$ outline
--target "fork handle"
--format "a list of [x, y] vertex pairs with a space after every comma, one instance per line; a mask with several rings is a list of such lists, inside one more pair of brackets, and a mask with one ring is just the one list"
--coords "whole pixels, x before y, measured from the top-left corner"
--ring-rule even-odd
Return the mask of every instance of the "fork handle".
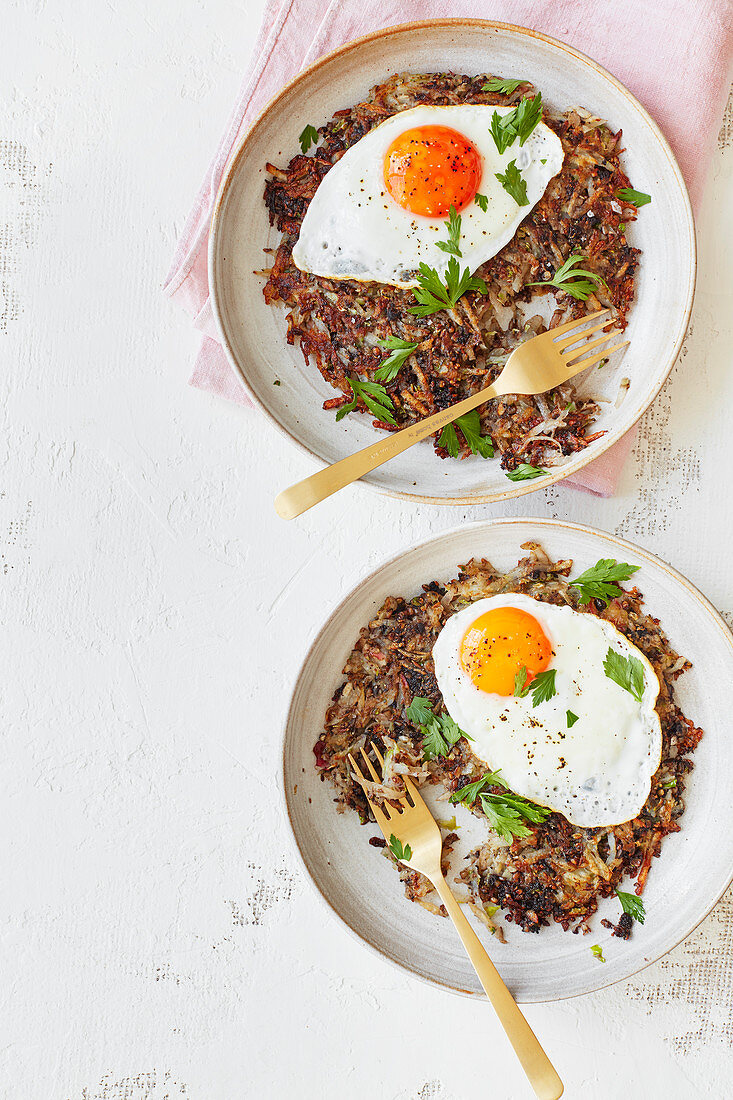
[[385, 439], [368, 446], [282, 491], [275, 499], [275, 509], [282, 519], [293, 519], [324, 499], [403, 452], [415, 443], [424, 439], [485, 402], [499, 395], [494, 386], [490, 386], [448, 408], [390, 435]]
[[430, 877], [457, 930], [482, 985], [539, 1100], [556, 1100], [563, 1095], [563, 1084], [533, 1032], [497, 971], [490, 958], [442, 875], [437, 871], [434, 878]]

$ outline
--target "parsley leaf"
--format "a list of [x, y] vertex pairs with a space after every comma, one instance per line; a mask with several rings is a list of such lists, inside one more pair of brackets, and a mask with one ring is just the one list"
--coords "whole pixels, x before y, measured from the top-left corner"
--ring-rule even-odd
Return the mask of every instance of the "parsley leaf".
[[531, 691], [533, 700], [533, 708], [553, 697], [557, 692], [555, 684], [556, 669], [546, 670], [535, 675], [531, 682], [527, 683], [528, 671], [525, 665], [515, 674], [515, 682], [514, 695], [520, 697], [526, 697]]
[[423, 756], [425, 760], [431, 760], [447, 754], [448, 750], [462, 737], [468, 737], [448, 714], [434, 715], [430, 701], [423, 697], [415, 697], [412, 702], [405, 710], [406, 717], [414, 724], [420, 727], [423, 739], [422, 744]]
[[499, 154], [503, 154], [513, 143], [517, 135], [513, 123], [515, 116], [514, 110], [501, 116], [497, 111], [493, 111], [490, 127], [490, 131], [493, 138]]
[[644, 924], [645, 918], [645, 909], [641, 899], [637, 895], [623, 892], [616, 889], [616, 894], [620, 901], [624, 912], [632, 916], [635, 921]]
[[515, 113], [514, 127], [519, 137], [521, 147], [522, 147], [542, 118], [542, 102], [541, 93], [539, 92], [532, 98], [523, 98], [517, 106]]
[[516, 80], [493, 77], [482, 86], [482, 90], [510, 95], [521, 85], [530, 82], [524, 79]]
[[443, 251], [454, 255], [458, 257], [463, 257], [459, 246], [461, 227], [461, 217], [457, 212], [455, 206], [451, 204], [449, 212], [449, 217], [445, 224], [448, 232], [449, 242], [437, 242], [437, 247]]
[[490, 131], [499, 153], [503, 154], [519, 136], [520, 147], [524, 144], [538, 124], [542, 115], [542, 107], [541, 92], [533, 98], [523, 98], [515, 109], [502, 115], [494, 111], [491, 118]]
[[302, 153], [305, 154], [313, 144], [317, 144], [319, 139], [319, 134], [315, 127], [309, 124], [304, 128], [299, 137], [299, 141]]
[[336, 422], [340, 421], [348, 413], [355, 410], [360, 398], [366, 407], [378, 420], [395, 425], [394, 408], [391, 400], [384, 387], [380, 384], [361, 380], [355, 376], [351, 376], [348, 380], [353, 396], [352, 400], [347, 404], [340, 407], [336, 414]]
[[661, 784], [663, 789], [674, 789], [677, 784], [677, 779], [673, 777], [672, 779], [665, 781]]
[[495, 772], [487, 772], [480, 778], [474, 782], [466, 785], [458, 790], [454, 791], [449, 797], [452, 803], [465, 803], [470, 806], [486, 786], [500, 786], [508, 790], [508, 788], [501, 775], [500, 771]]
[[572, 711], [568, 710], [566, 712], [567, 728], [572, 728], [573, 725], [579, 720], [579, 716], [575, 715]]
[[445, 448], [451, 458], [457, 458], [460, 452], [460, 448], [454, 424], [448, 424], [442, 431], [438, 441], [438, 446]]
[[513, 160], [507, 165], [505, 174], [497, 173], [495, 175], [496, 179], [501, 183], [505, 191], [514, 199], [518, 206], [529, 205], [526, 182], [516, 166], [516, 161]]
[[488, 204], [488, 196], [478, 193], [474, 194], [474, 199], [476, 203], [483, 212], [487, 212]]
[[398, 860], [409, 861], [412, 856], [412, 851], [409, 843], [403, 846], [400, 840], [393, 834], [391, 834], [389, 842], [389, 847], [392, 853]]
[[[487, 772], [478, 780], [450, 794], [450, 802], [462, 802], [471, 806], [479, 797], [482, 810], [487, 818], [490, 825], [505, 842], [510, 843], [514, 837], [524, 837], [530, 834], [526, 821], [536, 824], [544, 821], [551, 811], [547, 808], [539, 806], [509, 792], [507, 786], [499, 772]], [[489, 786], [502, 786], [507, 793], [495, 794], [484, 790]]]
[[575, 266], [584, 258], [579, 252], [570, 256], [550, 280], [545, 280], [530, 282], [524, 285], [535, 286], [551, 287], [561, 290], [579, 300], [585, 301], [604, 281], [601, 277], [590, 271]]
[[422, 317], [428, 316], [443, 309], [452, 309], [463, 295], [468, 291], [479, 291], [484, 294], [488, 294], [488, 289], [483, 279], [471, 276], [469, 269], [465, 268], [462, 273], [456, 258], [452, 257], [448, 265], [443, 283], [438, 272], [424, 263], [420, 263], [418, 280], [419, 286], [412, 291], [419, 305], [410, 308], [409, 313]]
[[381, 363], [374, 376], [378, 382], [391, 382], [395, 378], [408, 356], [417, 349], [418, 344], [409, 342], [394, 336], [390, 336], [386, 339], [377, 341], [379, 346], [391, 350], [392, 354]]
[[604, 671], [607, 677], [614, 681], [622, 688], [630, 693], [638, 702], [642, 701], [644, 689], [644, 667], [641, 661], [632, 655], [626, 658], [609, 647], [608, 651], [604, 660]]
[[492, 458], [494, 454], [493, 444], [490, 438], [481, 435], [480, 417], [477, 409], [469, 412], [458, 418], [454, 423], [446, 426], [438, 440], [438, 445], [445, 447], [451, 457], [457, 457], [460, 450], [454, 424], [459, 427], [471, 452], [485, 458]]
[[571, 586], [578, 590], [581, 600], [581, 604], [586, 604], [595, 599], [599, 599], [606, 605], [612, 600], [623, 594], [623, 590], [619, 586], [617, 582], [628, 580], [639, 568], [613, 559], [600, 559], [595, 565], [587, 570], [575, 580], [569, 582]]
[[547, 475], [548, 471], [542, 468], [538, 468], [528, 463], [522, 463], [515, 469], [510, 471], [504, 470], [505, 474], [511, 481], [515, 482], [532, 479], [541, 476]]
[[593, 955], [603, 963], [607, 962], [606, 961], [602, 952], [602, 948], [598, 945], [591, 945], [590, 949]]
[[651, 196], [645, 193], [637, 191], [632, 188], [622, 188], [617, 193], [617, 197], [624, 201], [632, 204], [639, 208], [651, 202]]
[[427, 698], [418, 696], [413, 698], [412, 702], [405, 708], [405, 715], [409, 721], [415, 725], [423, 725], [430, 721], [433, 716], [431, 703]]

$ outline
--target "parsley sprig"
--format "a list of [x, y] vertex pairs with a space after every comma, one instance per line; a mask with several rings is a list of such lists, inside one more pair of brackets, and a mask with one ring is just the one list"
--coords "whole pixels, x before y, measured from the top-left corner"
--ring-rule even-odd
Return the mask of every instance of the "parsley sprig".
[[552, 287], [561, 290], [579, 300], [585, 301], [604, 281], [601, 277], [590, 271], [576, 266], [583, 258], [580, 253], [573, 253], [550, 279], [526, 283], [527, 286], [533, 286]]
[[460, 448], [455, 428], [456, 424], [461, 431], [468, 446], [473, 453], [485, 458], [491, 458], [495, 454], [491, 438], [481, 435], [480, 415], [477, 410], [472, 410], [444, 428], [438, 440], [438, 445], [445, 448], [451, 457], [457, 457], [460, 452]]
[[606, 961], [603, 955], [602, 948], [598, 945], [591, 945], [590, 949], [593, 955], [597, 958], [603, 963], [607, 962]]
[[588, 569], [576, 579], [568, 583], [579, 592], [581, 604], [588, 604], [592, 600], [600, 600], [606, 605], [612, 600], [622, 595], [623, 591], [619, 586], [618, 582], [628, 580], [640, 567], [618, 562], [614, 559], [600, 559], [596, 564]]
[[496, 178], [502, 185], [505, 191], [514, 199], [518, 206], [530, 205], [527, 193], [527, 186], [525, 181], [516, 165], [516, 161], [513, 160], [507, 165], [505, 173], [495, 173]]
[[299, 137], [299, 143], [303, 154], [307, 153], [311, 146], [318, 143], [319, 137], [317, 129], [309, 124], [304, 128]]
[[488, 206], [488, 198], [485, 194], [476, 193], [474, 196], [474, 200], [479, 207], [483, 212], [487, 212]]
[[447, 229], [449, 238], [447, 242], [437, 242], [437, 247], [445, 252], [463, 258], [459, 245], [461, 229], [461, 217], [457, 212], [455, 206], [451, 204], [449, 212], [449, 219], [444, 223]]
[[541, 93], [532, 98], [523, 98], [515, 109], [501, 116], [496, 110], [492, 115], [490, 129], [499, 153], [503, 154], [514, 142], [518, 137], [520, 146], [523, 146], [542, 118], [542, 104]]
[[547, 475], [548, 471], [542, 468], [539, 468], [527, 463], [522, 463], [513, 470], [504, 470], [505, 474], [508, 479], [515, 482], [532, 479], [542, 476]]
[[642, 900], [637, 895], [623, 892], [616, 889], [616, 894], [622, 906], [623, 911], [632, 916], [633, 919], [639, 923], [644, 924], [646, 914]]
[[392, 833], [389, 842], [389, 848], [392, 853], [398, 860], [405, 861], [409, 861], [412, 856], [412, 851], [409, 844], [403, 845], [401, 841]]
[[409, 308], [409, 313], [422, 317], [429, 316], [441, 310], [454, 308], [459, 299], [468, 291], [479, 291], [484, 294], [488, 294], [488, 289], [484, 280], [477, 277], [472, 277], [467, 267], [461, 273], [457, 258], [452, 257], [446, 270], [444, 284], [437, 271], [424, 263], [420, 263], [418, 280], [419, 286], [412, 291], [419, 305]]
[[391, 350], [391, 354], [381, 363], [374, 376], [378, 382], [390, 382], [394, 380], [408, 356], [418, 348], [418, 343], [409, 342], [395, 336], [391, 336], [385, 339], [379, 339], [377, 342], [380, 347]]
[[534, 708], [543, 702], [547, 701], [557, 694], [555, 683], [556, 673], [555, 669], [546, 670], [539, 673], [528, 683], [528, 671], [525, 665], [515, 674], [514, 696], [525, 698], [531, 691]]
[[482, 86], [482, 90], [485, 91], [511, 95], [521, 85], [530, 82], [525, 79], [516, 79], [493, 77]]
[[356, 408], [360, 398], [369, 411], [380, 421], [395, 425], [394, 408], [391, 400], [384, 387], [377, 383], [360, 380], [357, 376], [350, 376], [348, 380], [353, 396], [350, 402], [340, 407], [336, 414], [336, 421], [340, 421], [345, 416]]
[[[481, 807], [491, 826], [505, 842], [510, 843], [516, 837], [526, 837], [531, 831], [525, 822], [539, 824], [552, 812], [547, 808], [534, 804], [510, 792], [499, 772], [487, 772], [478, 780], [450, 794], [450, 801], [454, 803], [460, 802], [470, 806], [479, 798]], [[490, 786], [498, 786], [504, 788], [505, 793], [494, 793], [484, 790]]]
[[604, 662], [604, 671], [606, 676], [632, 695], [638, 702], [642, 701], [644, 689], [644, 667], [641, 661], [632, 655], [625, 657], [609, 647]]
[[406, 718], [415, 725], [419, 727], [422, 734], [422, 746], [424, 760], [432, 760], [447, 754], [450, 748], [462, 737], [467, 736], [447, 713], [436, 715], [429, 700], [419, 696], [414, 698], [405, 711]]
[[652, 200], [649, 194], [637, 191], [632, 188], [621, 188], [617, 193], [617, 197], [624, 201], [632, 204], [639, 208], [651, 202]]
[[579, 720], [579, 716], [575, 715], [571, 710], [566, 710], [566, 716], [567, 728], [569, 729]]

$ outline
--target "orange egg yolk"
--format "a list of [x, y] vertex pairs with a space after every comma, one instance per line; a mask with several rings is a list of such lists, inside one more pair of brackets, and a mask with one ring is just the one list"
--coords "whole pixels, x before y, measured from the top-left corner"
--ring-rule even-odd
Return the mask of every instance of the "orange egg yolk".
[[516, 674], [523, 668], [527, 669], [527, 683], [547, 668], [553, 654], [551, 644], [538, 621], [530, 614], [518, 608], [508, 606], [493, 608], [478, 617], [467, 630], [461, 642], [460, 657], [462, 667], [478, 690], [505, 696], [514, 695]]
[[449, 127], [438, 125], [424, 125], [407, 130], [394, 139], [386, 154], [384, 164], [384, 180], [390, 195], [400, 206], [414, 214], [432, 217], [440, 217], [448, 214], [452, 204], [458, 212], [473, 198], [479, 187], [482, 174], [482, 159], [477, 149], [464, 135]]

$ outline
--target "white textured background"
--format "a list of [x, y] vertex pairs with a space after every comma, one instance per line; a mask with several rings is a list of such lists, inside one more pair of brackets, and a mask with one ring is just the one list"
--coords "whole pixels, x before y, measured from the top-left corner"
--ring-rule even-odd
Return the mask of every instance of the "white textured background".
[[[186, 388], [196, 339], [186, 319], [159, 294], [175, 241], [232, 103], [254, 37], [262, 0], [74, 0], [3, 0], [0, 111], [0, 601], [2, 657], [0, 1091], [3, 1100], [228, 1100], [249, 1097], [523, 1100], [529, 1091], [488, 1008], [423, 986], [377, 960], [325, 915], [293, 860], [277, 800], [279, 730], [295, 669], [321, 619], [361, 573], [405, 544], [470, 518], [527, 513], [575, 519], [627, 536], [673, 562], [725, 612], [733, 615], [730, 552], [733, 518], [731, 490], [733, 115], [724, 124], [700, 228], [699, 290], [686, 350], [643, 428], [617, 497], [603, 502], [558, 486], [501, 508], [421, 509], [354, 489], [287, 526], [272, 511], [273, 492], [309, 472], [303, 459], [257, 416]], [[733, 902], [730, 894], [686, 943], [627, 984], [573, 1001], [526, 1009], [566, 1082], [569, 1099], [731, 1097]]]

